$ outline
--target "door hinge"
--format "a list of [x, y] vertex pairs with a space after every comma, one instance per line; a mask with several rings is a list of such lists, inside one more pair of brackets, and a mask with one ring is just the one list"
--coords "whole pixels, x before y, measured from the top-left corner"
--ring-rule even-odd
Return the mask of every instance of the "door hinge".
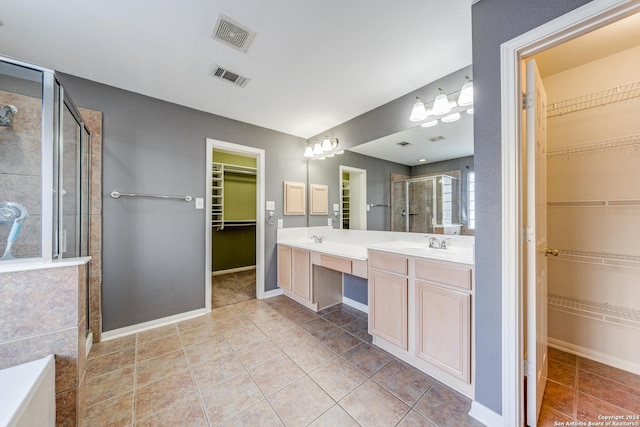
[[522, 368], [525, 376], [529, 377], [533, 376], [534, 372], [532, 371], [532, 367], [528, 360], [523, 360], [523, 363]]
[[531, 91], [527, 91], [529, 92], [523, 92], [522, 95], [522, 109], [524, 110], [532, 108], [534, 104], [533, 103], [533, 95]]

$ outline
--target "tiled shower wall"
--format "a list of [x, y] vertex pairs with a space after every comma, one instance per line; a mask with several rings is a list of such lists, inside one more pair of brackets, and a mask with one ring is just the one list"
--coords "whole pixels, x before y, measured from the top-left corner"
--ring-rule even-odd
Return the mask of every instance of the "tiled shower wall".
[[[25, 219], [17, 241], [12, 248], [12, 254], [17, 257], [40, 257], [41, 215], [41, 126], [42, 102], [40, 98], [0, 90], [0, 107], [6, 104], [14, 105], [19, 110], [13, 117], [13, 125], [0, 127], [0, 202], [17, 202], [26, 208], [29, 216]], [[13, 223], [0, 223], [0, 257], [5, 251], [7, 238]], [[31, 88], [19, 88], [23, 91]]]

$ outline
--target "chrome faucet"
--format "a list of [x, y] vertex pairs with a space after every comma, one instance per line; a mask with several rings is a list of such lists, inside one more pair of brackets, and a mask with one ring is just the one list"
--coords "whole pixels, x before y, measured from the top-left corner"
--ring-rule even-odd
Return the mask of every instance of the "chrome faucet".
[[432, 248], [440, 248], [440, 243], [438, 239], [434, 237], [430, 237], [429, 242], [429, 247]]
[[447, 241], [452, 239], [448, 238], [446, 238], [442, 240], [440, 244], [440, 249], [447, 249]]
[[324, 238], [323, 236], [318, 236], [315, 235], [311, 236], [311, 239], [314, 239], [314, 242], [317, 243], [322, 243]]

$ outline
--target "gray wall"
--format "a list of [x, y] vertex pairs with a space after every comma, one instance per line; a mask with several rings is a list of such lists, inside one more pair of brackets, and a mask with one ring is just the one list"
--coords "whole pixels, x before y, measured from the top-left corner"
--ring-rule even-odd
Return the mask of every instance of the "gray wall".
[[[287, 227], [306, 226], [306, 217], [282, 216], [283, 180], [306, 181], [306, 160], [302, 155], [307, 142], [303, 139], [206, 113], [68, 75], [60, 75], [60, 79], [77, 105], [103, 112], [103, 329], [107, 331], [204, 307], [205, 259], [205, 210], [195, 210], [193, 202], [140, 199], [112, 199], [108, 194], [113, 190], [142, 193], [187, 195], [205, 197], [206, 170], [205, 165], [206, 137], [264, 149], [266, 153], [266, 200], [276, 201], [276, 211]], [[275, 226], [266, 226], [266, 290], [276, 289]]]
[[[390, 173], [399, 173], [408, 175], [410, 170], [408, 166], [379, 159], [346, 150], [344, 154], [322, 160], [309, 160], [309, 184], [323, 184], [329, 186], [329, 215], [333, 215], [333, 203], [339, 203], [341, 194], [339, 186], [339, 165], [348, 166], [367, 170], [367, 203], [382, 204], [390, 204]], [[367, 214], [367, 230], [390, 230], [390, 208], [372, 207]], [[328, 216], [309, 215], [309, 226], [326, 226]], [[334, 228], [339, 228], [340, 224], [334, 224]]]
[[501, 357], [501, 296], [502, 288], [500, 255], [501, 251], [501, 128], [500, 45], [505, 42], [588, 2], [584, 0], [551, 1], [547, 0], [481, 0], [472, 6], [473, 67], [475, 98], [474, 131], [476, 186], [476, 287], [475, 291], [476, 357], [476, 401], [498, 413], [502, 413], [501, 394], [502, 368]]

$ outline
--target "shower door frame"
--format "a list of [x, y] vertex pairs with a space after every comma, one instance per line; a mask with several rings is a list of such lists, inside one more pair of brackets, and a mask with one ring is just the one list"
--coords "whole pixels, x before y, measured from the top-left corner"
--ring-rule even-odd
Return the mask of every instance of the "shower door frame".
[[263, 208], [265, 204], [265, 150], [208, 138], [206, 138], [206, 168], [205, 233], [205, 312], [209, 313], [212, 309], [212, 229], [212, 175], [213, 149], [218, 149], [238, 154], [256, 158], [256, 261], [256, 299], [263, 299], [265, 294], [265, 212]]

